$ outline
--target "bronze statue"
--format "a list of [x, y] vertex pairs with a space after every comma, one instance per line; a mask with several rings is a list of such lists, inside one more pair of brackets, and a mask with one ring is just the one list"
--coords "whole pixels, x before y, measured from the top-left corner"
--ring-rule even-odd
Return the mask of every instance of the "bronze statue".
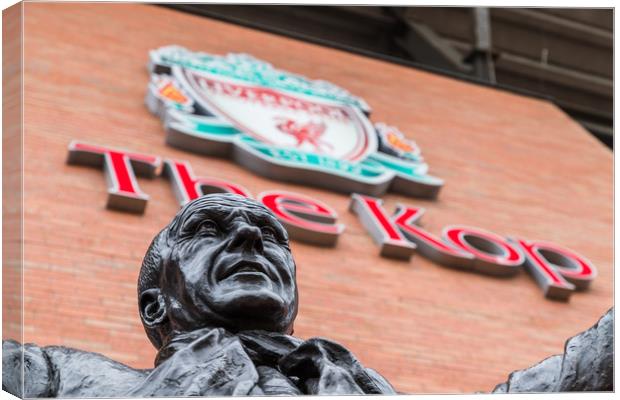
[[[287, 233], [269, 209], [254, 200], [231, 194], [212, 194], [189, 202], [153, 240], [144, 258], [138, 281], [139, 313], [149, 339], [158, 350], [154, 369], [136, 370], [97, 354], [59, 346], [40, 347], [33, 344], [22, 345], [14, 341], [3, 341], [3, 389], [20, 397], [112, 397], [239, 395], [357, 394], [395, 394], [393, 387], [378, 373], [365, 367], [343, 346], [322, 338], [316, 338], [304, 341], [292, 336], [298, 301], [294, 262], [288, 244]], [[595, 326], [568, 341], [564, 355], [551, 357], [528, 369], [511, 373], [507, 382], [497, 386], [493, 392], [601, 391], [613, 389], [613, 310], [610, 310]], [[22, 392], [21, 368], [23, 364], [25, 373]]]
[[[30, 343], [23, 347], [26, 367], [23, 397], [112, 397], [236, 395], [359, 394], [394, 394], [394, 388], [376, 372], [363, 366], [346, 348], [329, 340], [316, 338], [304, 341], [291, 336], [298, 306], [298, 296], [295, 275], [295, 264], [289, 248], [287, 233], [269, 209], [256, 201], [232, 194], [212, 194], [189, 202], [153, 240], [144, 258], [138, 281], [139, 313], [149, 340], [159, 350], [152, 370], [135, 370], [98, 354], [57, 346], [39, 347]], [[21, 345], [13, 341], [3, 341], [3, 389], [22, 396], [20, 376]]]

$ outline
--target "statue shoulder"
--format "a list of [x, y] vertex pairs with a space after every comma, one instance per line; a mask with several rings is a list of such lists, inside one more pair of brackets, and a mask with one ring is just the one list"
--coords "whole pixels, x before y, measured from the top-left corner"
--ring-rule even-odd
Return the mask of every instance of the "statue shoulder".
[[42, 347], [32, 344], [23, 345], [14, 341], [3, 341], [3, 386], [8, 382], [6, 390], [15, 395], [21, 390], [21, 354], [23, 350], [25, 367], [24, 382], [24, 397], [96, 397], [100, 396], [111, 397], [121, 396], [143, 380], [150, 370], [134, 369], [99, 354], [61, 346], [52, 346]]

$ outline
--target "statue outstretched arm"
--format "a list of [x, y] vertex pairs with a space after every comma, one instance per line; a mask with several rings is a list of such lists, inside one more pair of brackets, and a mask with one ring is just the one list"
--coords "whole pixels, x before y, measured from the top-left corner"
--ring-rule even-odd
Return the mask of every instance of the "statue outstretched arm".
[[57, 397], [117, 397], [126, 395], [131, 387], [144, 380], [148, 370], [137, 370], [112, 360], [100, 354], [59, 346], [40, 347], [34, 344], [27, 344], [23, 345], [13, 340], [3, 341], [3, 370], [2, 385], [4, 390], [18, 397], [24, 398]]
[[47, 397], [56, 397], [53, 375], [45, 352], [38, 346], [31, 344], [22, 345], [14, 340], [3, 340], [2, 345], [2, 389], [20, 398]]
[[507, 381], [496, 386], [492, 393], [537, 392], [601, 391], [613, 391], [613, 358], [614, 354], [613, 331], [614, 309], [612, 308], [593, 326], [587, 330], [569, 339], [565, 344], [564, 354], [552, 356], [529, 368], [512, 372], [509, 376]]

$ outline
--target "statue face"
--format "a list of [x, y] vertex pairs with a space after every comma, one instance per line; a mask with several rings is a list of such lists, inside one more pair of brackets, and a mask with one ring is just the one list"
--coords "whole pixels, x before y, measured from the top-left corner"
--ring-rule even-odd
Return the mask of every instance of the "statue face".
[[271, 212], [252, 200], [239, 198], [229, 204], [215, 203], [188, 208], [180, 214], [175, 238], [169, 239], [169, 251], [164, 256], [164, 269], [162, 291], [166, 300], [171, 328], [186, 331], [206, 326], [220, 326], [232, 330], [259, 329], [289, 333], [297, 311], [297, 289], [295, 279], [295, 265], [288, 244], [287, 233]]

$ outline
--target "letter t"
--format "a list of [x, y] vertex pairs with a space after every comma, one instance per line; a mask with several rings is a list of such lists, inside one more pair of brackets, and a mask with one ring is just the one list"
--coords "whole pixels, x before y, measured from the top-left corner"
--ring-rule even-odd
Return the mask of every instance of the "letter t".
[[145, 209], [149, 196], [140, 190], [136, 179], [136, 175], [152, 178], [157, 175], [156, 170], [161, 164], [160, 157], [136, 153], [73, 141], [69, 145], [68, 164], [93, 166], [104, 169], [108, 186], [108, 194], [107, 207], [109, 208], [141, 214]]

